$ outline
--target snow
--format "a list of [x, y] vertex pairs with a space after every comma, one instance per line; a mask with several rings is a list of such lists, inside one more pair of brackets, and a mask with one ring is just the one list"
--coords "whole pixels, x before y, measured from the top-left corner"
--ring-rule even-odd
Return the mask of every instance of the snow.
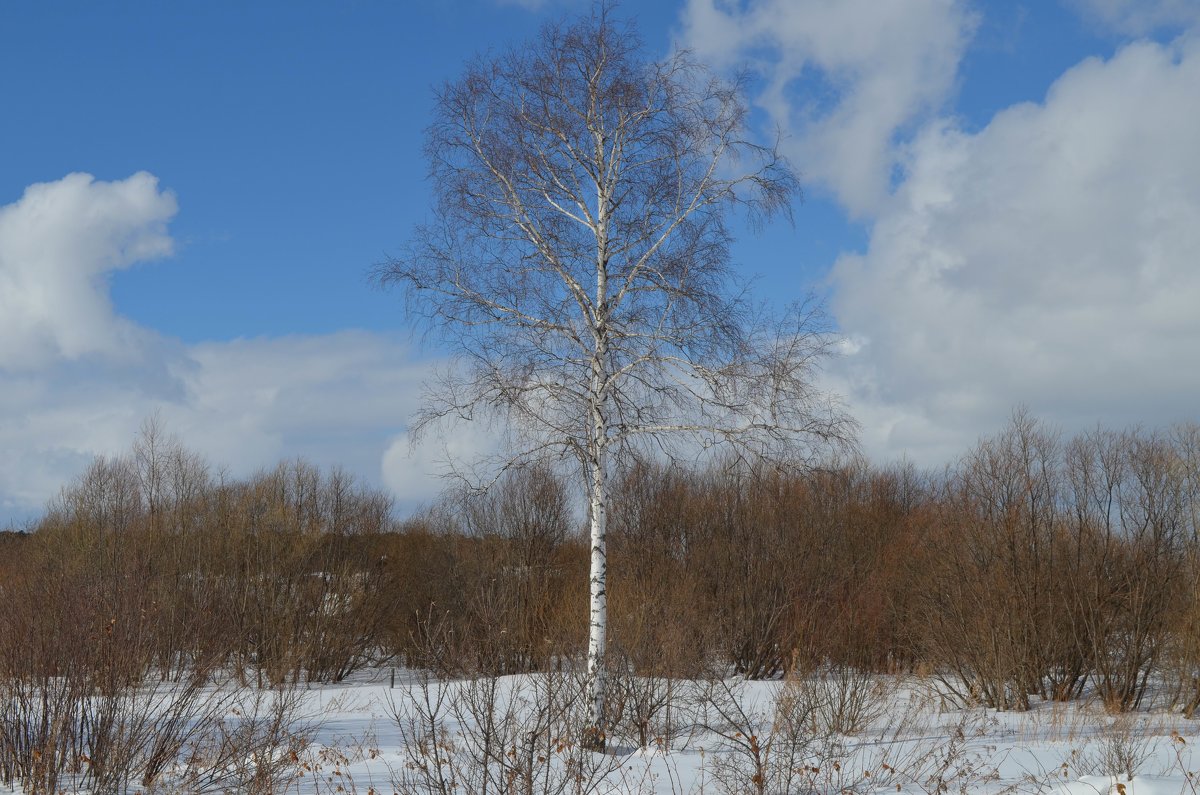
[[[651, 748], [638, 749], [629, 730], [609, 738], [608, 754], [591, 754], [565, 738], [546, 735], [550, 747], [513, 748], [505, 759], [544, 759], [531, 792], [574, 792], [575, 775], [585, 778], [585, 791], [613, 795], [717, 795], [750, 792], [755, 769], [762, 771], [770, 793], [955, 793], [1075, 795], [1200, 795], [1200, 756], [1194, 752], [1196, 723], [1166, 711], [1113, 717], [1093, 703], [1036, 703], [1028, 713], [1000, 712], [948, 705], [929, 680], [874, 676], [868, 722], [849, 735], [821, 729], [829, 712], [795, 695], [816, 693], [811, 682], [679, 682], [672, 725], [655, 718]], [[300, 685], [296, 728], [310, 740], [290, 762], [293, 777], [282, 792], [306, 795], [333, 793], [384, 795], [425, 791], [401, 786], [406, 775], [411, 783], [423, 758], [412, 753], [414, 705], [440, 704], [442, 763], [463, 781], [480, 771], [467, 760], [481, 696], [488, 697], [497, 734], [518, 745], [548, 719], [532, 710], [550, 692], [559, 725], [581, 726], [587, 710], [583, 681], [567, 675], [502, 677], [492, 680], [435, 682], [415, 670], [374, 669], [343, 683]], [[787, 735], [779, 704], [801, 705], [798, 733]], [[286, 761], [292, 753], [280, 746], [271, 758]], [[720, 720], [716, 713], [744, 720], [744, 727]], [[454, 792], [470, 795], [478, 790], [465, 784]], [[754, 753], [760, 754], [761, 768], [753, 768]], [[475, 697], [475, 713], [466, 703]]]
[[[1192, 753], [1197, 726], [1178, 715], [1160, 714], [1115, 718], [1090, 704], [1038, 704], [1029, 713], [1005, 713], [941, 706], [925, 683], [904, 682], [894, 688], [880, 717], [855, 736], [838, 736], [833, 743], [843, 752], [834, 771], [814, 761], [806, 774], [796, 778], [794, 791], [835, 791], [849, 785], [856, 792], [901, 792], [1059, 793], [1069, 795], [1196, 795], [1200, 790], [1200, 757]], [[331, 792], [340, 784], [345, 792], [392, 793], [394, 775], [405, 767], [402, 732], [393, 714], [409, 693], [419, 693], [419, 678], [411, 672], [398, 672], [395, 690], [388, 687], [388, 672], [376, 672], [344, 685], [312, 687], [305, 698], [318, 730], [305, 758], [312, 769], [294, 785], [297, 793]], [[720, 768], [731, 760], [727, 742], [712, 732], [692, 729], [665, 746], [642, 750], [610, 742], [609, 771], [596, 791], [615, 793], [723, 793]], [[771, 703], [781, 687], [779, 682], [738, 682], [739, 696], [759, 711]], [[1129, 758], [1135, 761], [1134, 775], [1107, 768]], [[528, 684], [528, 678], [510, 677], [500, 683], [510, 691]], [[461, 724], [451, 721], [451, 732], [464, 730]]]

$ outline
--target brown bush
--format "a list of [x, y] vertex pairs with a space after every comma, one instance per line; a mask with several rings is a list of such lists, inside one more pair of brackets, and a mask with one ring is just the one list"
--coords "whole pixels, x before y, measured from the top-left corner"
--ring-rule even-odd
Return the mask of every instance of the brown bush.
[[959, 694], [1001, 709], [1028, 708], [1031, 694], [1052, 700], [1079, 697], [1090, 679], [1105, 706], [1119, 712], [1141, 706], [1188, 603], [1188, 550], [1195, 536], [1186, 529], [1197, 504], [1189, 489], [1179, 445], [1159, 433], [1094, 431], [1062, 444], [1054, 433], [1019, 412], [1008, 429], [974, 449], [952, 474], [939, 501], [934, 580], [925, 597], [931, 621], [925, 648], [933, 662], [944, 667], [947, 686]]
[[[813, 471], [722, 460], [700, 470], [641, 461], [618, 477], [610, 518], [610, 637], [628, 735], [644, 742], [669, 683], [719, 669], [758, 678], [817, 672], [828, 679], [874, 671], [935, 670], [952, 694], [1000, 708], [1026, 708], [1033, 698], [1071, 699], [1092, 690], [1114, 711], [1144, 706], [1157, 680], [1169, 686], [1164, 696], [1190, 715], [1200, 706], [1200, 429], [1185, 425], [1167, 433], [1095, 431], [1067, 440], [1019, 411], [1006, 431], [982, 441], [948, 472], [932, 476], [905, 465], [882, 470], [856, 462]], [[241, 480], [227, 479], [148, 422], [129, 456], [98, 459], [54, 500], [31, 534], [0, 534], [0, 588], [9, 605], [46, 605], [44, 615], [21, 606], [0, 617], [0, 658], [9, 682], [41, 675], [41, 694], [59, 666], [75, 665], [112, 692], [146, 677], [181, 683], [229, 670], [257, 684], [339, 679], [389, 659], [446, 673], [555, 671], [581, 659], [585, 629], [587, 547], [572, 497], [552, 469], [537, 466], [508, 474], [484, 495], [457, 493], [431, 511], [397, 524], [387, 497], [344, 474], [294, 460]]]

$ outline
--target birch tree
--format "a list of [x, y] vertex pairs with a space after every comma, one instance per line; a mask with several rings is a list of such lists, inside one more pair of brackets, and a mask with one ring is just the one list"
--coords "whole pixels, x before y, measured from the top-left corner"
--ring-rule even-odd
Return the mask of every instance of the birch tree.
[[753, 223], [790, 211], [799, 181], [775, 147], [751, 142], [739, 85], [716, 78], [684, 51], [657, 62], [644, 57], [635, 30], [600, 3], [586, 17], [545, 27], [533, 42], [470, 63], [463, 76], [439, 89], [425, 147], [437, 204], [404, 253], [379, 266], [379, 280], [402, 289], [413, 317], [421, 319], [458, 353], [455, 363], [429, 384], [413, 432], [450, 420], [499, 420], [507, 431], [508, 446], [492, 472], [548, 459], [574, 464], [588, 496], [591, 537], [587, 666], [591, 707], [586, 741], [603, 747], [606, 621], [606, 529], [612, 472], [633, 454], [680, 455], [726, 444], [755, 455], [801, 460], [849, 439], [854, 425], [813, 382], [814, 367], [832, 345], [807, 307], [770, 317], [753, 304], [731, 268], [729, 216], [739, 210]]

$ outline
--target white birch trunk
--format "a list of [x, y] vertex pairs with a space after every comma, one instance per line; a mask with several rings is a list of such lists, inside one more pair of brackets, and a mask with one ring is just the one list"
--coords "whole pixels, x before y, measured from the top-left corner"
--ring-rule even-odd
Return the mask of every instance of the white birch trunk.
[[[597, 206], [595, 232], [597, 244], [596, 277], [596, 291], [593, 320], [594, 351], [592, 355], [590, 393], [592, 404], [588, 450], [591, 472], [590, 507], [589, 636], [587, 660], [587, 676], [589, 703], [589, 724], [585, 731], [585, 744], [601, 751], [605, 744], [605, 701], [606, 691], [605, 662], [607, 619], [606, 577], [607, 473], [606, 447], [608, 436], [604, 407], [607, 374], [605, 365], [609, 345], [607, 272], [608, 266], [608, 197], [601, 183], [597, 188]], [[604, 155], [603, 139], [598, 137], [596, 148], [597, 162], [602, 164]]]
[[599, 450], [592, 468], [590, 507], [590, 538], [591, 544], [589, 586], [590, 596], [589, 619], [589, 638], [587, 660], [587, 678], [589, 705], [589, 720], [585, 732], [585, 744], [597, 749], [604, 748], [605, 698], [605, 656], [607, 621], [606, 577], [607, 573], [606, 548], [607, 486], [603, 452]]

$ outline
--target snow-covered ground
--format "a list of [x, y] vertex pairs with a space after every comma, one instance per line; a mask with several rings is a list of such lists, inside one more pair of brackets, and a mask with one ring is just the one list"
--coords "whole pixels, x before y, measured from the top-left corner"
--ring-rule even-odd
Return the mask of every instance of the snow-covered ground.
[[[167, 765], [147, 793], [213, 792], [310, 795], [326, 793], [500, 795], [565, 793], [630, 793], [634, 795], [717, 795], [751, 793], [1056, 793], [1072, 795], [1200, 795], [1200, 756], [1195, 722], [1165, 711], [1111, 717], [1095, 703], [1036, 703], [1028, 713], [1005, 713], [957, 706], [945, 700], [930, 680], [835, 673], [784, 682], [752, 682], [739, 679], [671, 682], [614, 676], [608, 688], [615, 718], [606, 753], [585, 752], [576, 744], [584, 717], [581, 682], [568, 673], [438, 682], [413, 670], [374, 669], [339, 684], [296, 685], [277, 692], [213, 685], [206, 714], [217, 716], [206, 739], [190, 739], [174, 765]], [[171, 683], [140, 690], [139, 703], [168, 705]], [[128, 768], [131, 779], [105, 791], [140, 791], [138, 769]], [[54, 792], [88, 792], [59, 780]]]
[[[517, 792], [532, 778], [534, 792], [689, 793], [755, 792], [761, 780], [765, 792], [1002, 792], [1137, 795], [1194, 795], [1200, 791], [1200, 756], [1194, 749], [1197, 724], [1171, 713], [1108, 717], [1096, 704], [1042, 704], [1023, 714], [956, 708], [940, 699], [931, 683], [881, 678], [870, 696], [867, 725], [848, 736], [821, 730], [829, 716], [807, 702], [791, 714], [800, 719], [792, 731], [780, 726], [780, 698], [795, 709], [794, 692], [779, 682], [734, 682], [718, 686], [679, 682], [671, 725], [661, 712], [647, 724], [670, 735], [654, 734], [649, 748], [639, 749], [625, 737], [610, 739], [608, 755], [592, 755], [571, 747], [569, 738], [547, 735], [545, 747], [534, 736], [540, 718], [530, 713], [509, 727], [503, 721], [508, 709], [540, 711], [536, 704], [546, 691], [528, 676], [499, 679], [494, 689], [462, 683], [423, 686], [419, 675], [399, 670], [392, 688], [390, 671], [372, 671], [348, 683], [312, 687], [305, 692], [304, 711], [313, 726], [313, 738], [302, 759], [303, 773], [288, 789], [298, 793], [352, 792], [379, 793], [405, 792], [404, 780], [415, 786], [452, 771], [460, 792], [471, 793], [469, 776], [483, 774], [471, 758], [473, 722], [483, 709], [495, 723], [495, 738], [504, 748], [499, 757], [512, 761], [507, 779]], [[424, 756], [410, 752], [430, 711], [413, 706], [434, 704], [441, 695], [440, 737]], [[529, 742], [529, 766], [522, 765], [524, 742]]]

